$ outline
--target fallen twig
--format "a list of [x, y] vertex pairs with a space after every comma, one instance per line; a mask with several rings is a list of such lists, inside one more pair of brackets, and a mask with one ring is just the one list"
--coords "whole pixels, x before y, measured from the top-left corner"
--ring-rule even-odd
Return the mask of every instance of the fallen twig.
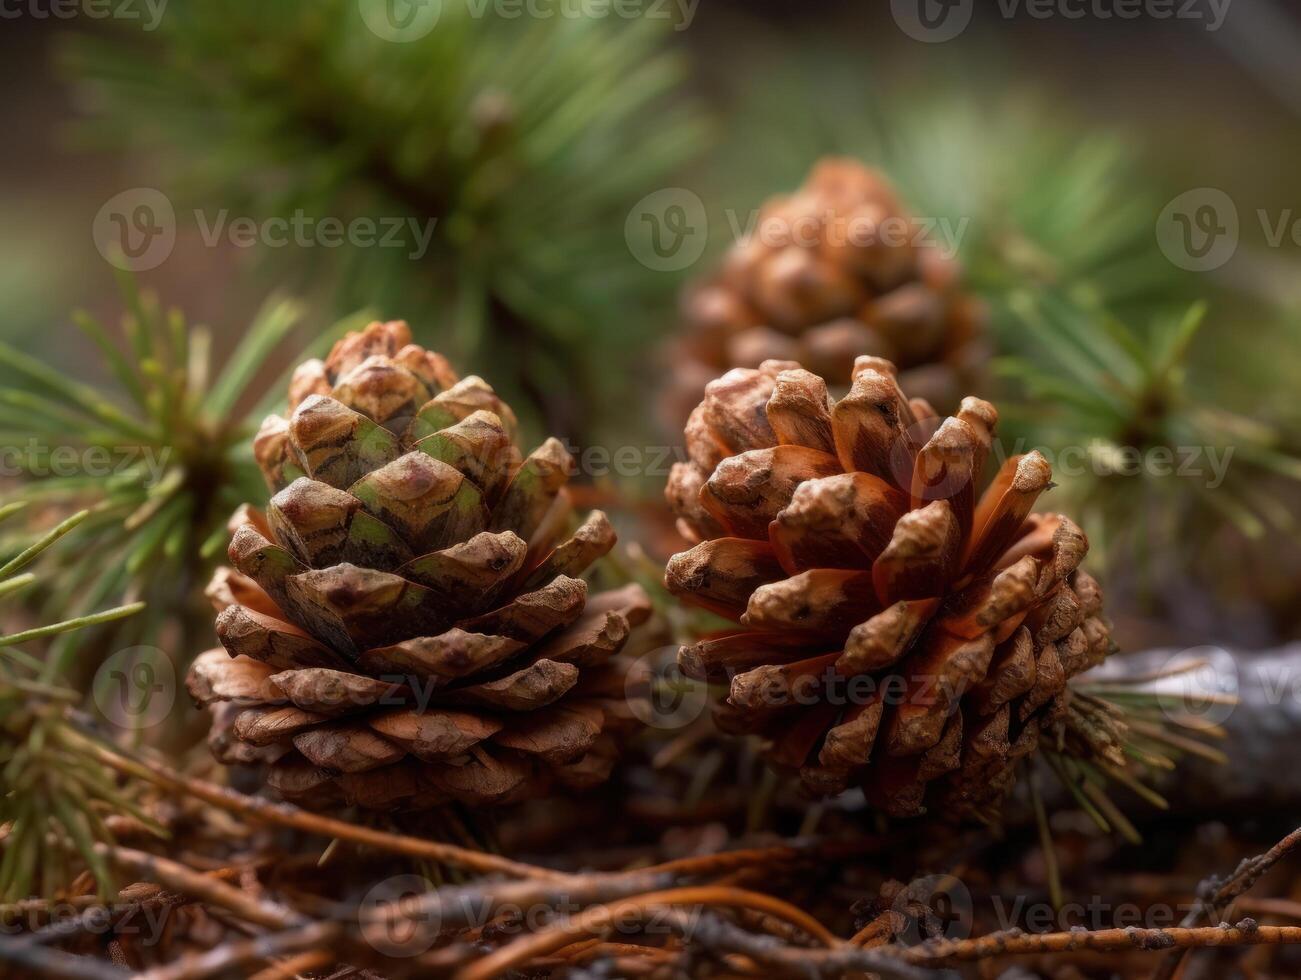
[[673, 889], [645, 894], [590, 908], [580, 914], [510, 943], [458, 972], [455, 980], [490, 980], [524, 964], [537, 957], [548, 955], [587, 935], [603, 936], [620, 921], [627, 921], [651, 909], [687, 905], [713, 906], [755, 909], [789, 921], [829, 947], [844, 945], [808, 914], [772, 896], [733, 888], [703, 886]]
[[929, 940], [914, 947], [889, 950], [905, 961], [918, 965], [941, 965], [947, 962], [977, 960], [996, 956], [1052, 953], [1086, 950], [1100, 951], [1185, 949], [1235, 946], [1301, 944], [1301, 927], [1265, 927], [1248, 919], [1232, 926], [1226, 924], [1189, 929], [1181, 927], [1161, 929], [1117, 928], [1091, 931], [1081, 928], [1066, 932], [1048, 933], [1026, 933], [1017, 929], [964, 940]]
[[[1216, 877], [1208, 878], [1198, 889], [1198, 904], [1182, 919], [1181, 928], [1191, 928], [1204, 918], [1215, 917], [1252, 886], [1280, 860], [1301, 844], [1301, 826], [1288, 834], [1267, 851], [1252, 858], [1244, 859], [1227, 879], [1221, 881]], [[1172, 980], [1186, 953], [1182, 948], [1172, 951], [1158, 966], [1151, 980]]]

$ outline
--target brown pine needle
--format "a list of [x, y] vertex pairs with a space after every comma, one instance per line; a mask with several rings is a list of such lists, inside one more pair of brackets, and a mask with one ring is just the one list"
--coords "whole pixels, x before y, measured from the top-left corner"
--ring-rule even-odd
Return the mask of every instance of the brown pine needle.
[[688, 905], [715, 906], [750, 909], [766, 913], [794, 924], [825, 945], [832, 948], [843, 944], [823, 926], [805, 912], [772, 896], [738, 889], [712, 886], [673, 889], [646, 894], [591, 908], [572, 918], [517, 940], [455, 973], [454, 980], [491, 980], [538, 957], [547, 955], [573, 943], [575, 938], [590, 934], [604, 935], [614, 924], [655, 908]]

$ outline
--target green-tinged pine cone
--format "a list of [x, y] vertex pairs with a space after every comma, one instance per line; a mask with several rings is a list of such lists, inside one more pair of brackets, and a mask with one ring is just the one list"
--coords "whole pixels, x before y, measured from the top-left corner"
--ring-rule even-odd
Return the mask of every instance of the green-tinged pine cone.
[[1038, 496], [1051, 485], [1051, 467], [1037, 451], [1007, 459], [982, 495], [976, 492], [992, 447], [997, 411], [986, 401], [966, 397], [956, 415], [942, 420], [925, 400], [905, 398], [889, 361], [865, 356], [856, 361], [850, 393], [833, 403], [824, 379], [791, 362], [768, 361], [757, 369], [734, 369], [711, 384], [685, 429], [689, 461], [675, 464], [666, 493], [685, 536], [699, 544], [669, 560], [665, 581], [674, 594], [743, 625], [682, 649], [678, 660], [685, 674], [731, 687], [716, 716], [726, 732], [765, 736], [775, 764], [798, 770], [807, 789], [821, 797], [861, 784], [873, 806], [898, 817], [936, 809], [955, 814], [995, 809], [1012, 780], [1013, 768], [1063, 716], [1071, 699], [1068, 678], [1102, 661], [1112, 649], [1097, 583], [1079, 567], [1089, 547], [1082, 531], [1065, 517], [1030, 513]]
[[675, 379], [666, 395], [666, 412], [679, 425], [701, 397], [705, 384], [731, 367], [755, 367], [769, 359], [793, 359], [825, 378], [835, 391], [848, 388], [855, 357], [864, 353], [888, 358], [899, 366], [904, 387], [942, 407], [953, 406], [985, 360], [982, 305], [959, 289], [960, 270], [937, 230], [909, 216], [882, 175], [849, 158], [824, 158], [795, 193], [768, 200], [744, 238], [732, 246], [717, 273], [688, 289], [684, 297], [682, 332], [670, 347]]
[[523, 457], [515, 445], [515, 416], [481, 378], [458, 378], [443, 357], [412, 344], [404, 322], [377, 323], [338, 342], [326, 360], [303, 363], [290, 384], [290, 418], [269, 417], [254, 442], [257, 459], [274, 494], [265, 513], [246, 507], [232, 520], [231, 562], [210, 585], [222, 647], [199, 656], [187, 680], [193, 697], [214, 709], [210, 744], [222, 762], [267, 764], [267, 782], [287, 798], [316, 807], [345, 803], [371, 808], [420, 809], [454, 801], [483, 806], [544, 794], [556, 785], [585, 788], [607, 778], [621, 738], [638, 724], [625, 692], [633, 662], [620, 652], [632, 628], [649, 617], [649, 599], [637, 585], [592, 596], [579, 575], [614, 545], [615, 535], [604, 513], [593, 512], [572, 533], [566, 484], [571, 458], [555, 438]]

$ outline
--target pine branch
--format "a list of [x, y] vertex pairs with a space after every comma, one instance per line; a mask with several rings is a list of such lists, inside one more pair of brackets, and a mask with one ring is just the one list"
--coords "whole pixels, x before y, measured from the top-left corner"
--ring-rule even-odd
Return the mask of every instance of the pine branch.
[[[1009, 410], [1009, 439], [1023, 447], [1041, 446], [1056, 454], [1069, 449], [1080, 454], [1078, 473], [1060, 473], [1055, 505], [1086, 520], [1095, 556], [1110, 571], [1146, 568], [1154, 554], [1174, 568], [1198, 568], [1207, 581], [1224, 577], [1221, 529], [1233, 531], [1259, 549], [1272, 534], [1301, 540], [1288, 500], [1301, 484], [1301, 455], [1288, 443], [1282, 423], [1239, 417], [1208, 397], [1214, 380], [1193, 369], [1191, 360], [1207, 309], [1200, 303], [1175, 316], [1157, 317], [1144, 332], [1123, 325], [1104, 311], [1076, 304], [1059, 295], [1021, 293], [1011, 302], [1025, 332], [1022, 354], [999, 363], [999, 370], [1020, 387], [1024, 399]], [[1211, 487], [1210, 460], [1224, 460], [1220, 484]], [[1192, 452], [1200, 474], [1183, 473]], [[1264, 390], [1281, 381], [1281, 377], [1256, 379]]]
[[[347, 244], [328, 255], [339, 308], [369, 305], [402, 312], [425, 339], [475, 370], [492, 358], [496, 387], [511, 401], [532, 384], [556, 431], [576, 436], [592, 415], [595, 400], [617, 392], [612, 358], [628, 366], [658, 325], [649, 310], [669, 297], [673, 279], [640, 266], [622, 236], [633, 203], [669, 179], [704, 139], [702, 115], [680, 92], [685, 63], [663, 43], [670, 24], [657, 17], [510, 19], [461, 0], [443, 2], [435, 29], [406, 43], [394, 43], [367, 29], [348, 0], [297, 0], [269, 5], [250, 0], [230, 0], [173, 11], [142, 50], [122, 38], [77, 44], [68, 52], [67, 65], [100, 108], [87, 133], [159, 160], [169, 195], [262, 218], [303, 214], [308, 221], [398, 218], [431, 230], [428, 250]], [[262, 249], [284, 274], [321, 278], [320, 249]]]
[[[16, 648], [35, 639], [123, 619], [140, 612], [142, 604], [137, 603], [48, 626], [26, 630], [0, 637], [0, 816], [4, 854], [0, 861], [0, 900], [13, 901], [31, 896], [39, 880], [62, 888], [56, 871], [65, 865], [61, 851], [65, 841], [91, 871], [102, 895], [111, 890], [113, 877], [100, 849], [111, 837], [103, 814], [135, 811], [129, 794], [86, 768], [83, 755], [65, 751], [58, 741], [69, 710], [81, 697], [63, 684], [54, 661], [44, 661]], [[0, 593], [11, 594], [14, 581], [33, 582], [34, 576], [14, 574], [86, 520], [86, 510], [69, 517], [0, 569]], [[23, 509], [12, 503], [0, 508], [0, 520], [12, 517]]]
[[[12, 407], [12, 444], [20, 448], [25, 476], [11, 496], [36, 516], [29, 526], [0, 538], [0, 555], [14, 555], [0, 574], [17, 568], [58, 536], [69, 533], [71, 544], [57, 553], [58, 570], [40, 592], [42, 614], [71, 618], [27, 632], [10, 642], [24, 642], [67, 632], [54, 646], [50, 662], [55, 673], [95, 670], [96, 655], [78, 656], [91, 637], [77, 630], [116, 617], [90, 611], [105, 603], [145, 599], [149, 612], [93, 639], [103, 646], [158, 645], [163, 628], [180, 629], [172, 642], [188, 656], [199, 647], [194, 637], [208, 631], [211, 617], [198, 598], [229, 517], [239, 503], [260, 494], [264, 483], [251, 455], [251, 437], [261, 419], [256, 402], [274, 401], [285, 389], [281, 380], [264, 390], [255, 384], [265, 365], [299, 325], [303, 309], [294, 301], [273, 297], [261, 309], [219, 373], [209, 361], [209, 329], [187, 324], [178, 310], [165, 310], [151, 293], [138, 293], [129, 277], [121, 279], [126, 310], [122, 330], [126, 351], [104, 325], [85, 314], [76, 315], [77, 326], [93, 340], [108, 364], [115, 389], [103, 395], [11, 347], [0, 344], [0, 427]], [[32, 527], [80, 507], [85, 509], [31, 544]], [[317, 349], [359, 322], [354, 316], [321, 333], [312, 346]], [[79, 685], [90, 678], [87, 672], [72, 678]]]

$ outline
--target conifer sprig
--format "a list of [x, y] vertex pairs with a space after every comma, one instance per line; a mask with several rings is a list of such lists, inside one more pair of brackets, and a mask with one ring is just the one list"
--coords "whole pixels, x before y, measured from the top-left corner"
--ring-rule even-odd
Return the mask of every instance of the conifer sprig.
[[[273, 298], [262, 307], [219, 371], [212, 363], [210, 330], [192, 324], [124, 277], [123, 347], [104, 324], [82, 313], [74, 321], [100, 352], [112, 382], [104, 389], [92, 387], [0, 341], [0, 444], [8, 448], [5, 463], [17, 470], [20, 483], [10, 496], [28, 505], [29, 521], [0, 536], [1, 554], [14, 556], [28, 547], [34, 528], [86, 509], [68, 531], [76, 545], [62, 550], [60, 571], [40, 594], [45, 615], [81, 617], [108, 602], [147, 599], [148, 612], [96, 638], [129, 643], [160, 643], [191, 653], [199, 648], [190, 630], [207, 628], [207, 615], [197, 594], [226, 537], [225, 522], [247, 493], [260, 491], [263, 481], [251, 456], [250, 437], [284, 389], [274, 377], [261, 389], [266, 364], [302, 319], [302, 306], [292, 300]], [[74, 633], [57, 641], [51, 654], [62, 671], [86, 638]], [[324, 344], [357, 321], [353, 317], [324, 332], [317, 344]], [[83, 665], [92, 672], [97, 658], [87, 657]]]
[[[105, 819], [112, 813], [129, 813], [154, 830], [153, 822], [141, 812], [114, 779], [82, 753], [68, 750], [59, 733], [68, 723], [67, 713], [81, 701], [80, 694], [65, 685], [52, 659], [42, 659], [21, 648], [34, 641], [132, 617], [144, 607], [137, 602], [39, 627], [16, 631], [0, 637], [0, 848], [0, 901], [15, 901], [37, 893], [53, 897], [73, 878], [68, 872], [71, 851], [93, 873], [101, 894], [109, 893], [113, 880], [107, 864], [93, 845], [113, 838]], [[49, 547], [85, 523], [90, 515], [85, 509], [64, 520], [0, 569], [0, 597], [10, 599], [36, 582], [35, 574], [20, 571]], [[0, 522], [12, 517], [26, 506], [20, 501], [0, 506]]]
[[1019, 293], [1010, 304], [1025, 326], [1027, 345], [1022, 356], [1006, 358], [998, 364], [1004, 375], [1023, 385], [1024, 403], [1008, 413], [1017, 436], [1057, 453], [1070, 446], [1078, 457], [1074, 474], [1058, 466], [1062, 504], [1086, 519], [1096, 552], [1109, 566], [1155, 554], [1187, 565], [1224, 543], [1216, 528], [1233, 528], [1245, 541], [1261, 543], [1270, 533], [1295, 536], [1299, 527], [1287, 501], [1301, 483], [1301, 459], [1288, 444], [1283, 429], [1266, 418], [1249, 418], [1216, 403], [1213, 382], [1192, 363], [1192, 351], [1208, 310], [1195, 303], [1180, 314], [1157, 317], [1145, 331], [1136, 331], [1100, 309], [1082, 306], [1051, 293]]

